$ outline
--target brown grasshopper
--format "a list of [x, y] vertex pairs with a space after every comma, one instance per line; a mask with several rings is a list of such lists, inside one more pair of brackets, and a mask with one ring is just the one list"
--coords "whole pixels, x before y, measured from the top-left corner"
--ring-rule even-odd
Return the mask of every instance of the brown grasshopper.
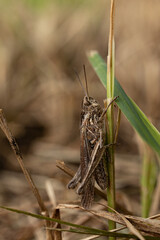
[[80, 135], [80, 165], [75, 175], [69, 183], [68, 186], [69, 189], [74, 189], [80, 181], [80, 184], [76, 192], [81, 195], [81, 205], [85, 208], [89, 208], [94, 198], [94, 186], [96, 181], [102, 190], [106, 189], [108, 184], [108, 175], [105, 170], [104, 166], [106, 159], [107, 155], [106, 148], [110, 145], [105, 145], [105, 130], [104, 117], [106, 112], [108, 108], [111, 104], [117, 97], [111, 101], [107, 108], [103, 109], [97, 101], [93, 98], [89, 96], [88, 91], [87, 80], [86, 76], [85, 67], [84, 68], [85, 79], [86, 85], [86, 92], [78, 76], [81, 85], [85, 93], [85, 95], [82, 104], [81, 120]]

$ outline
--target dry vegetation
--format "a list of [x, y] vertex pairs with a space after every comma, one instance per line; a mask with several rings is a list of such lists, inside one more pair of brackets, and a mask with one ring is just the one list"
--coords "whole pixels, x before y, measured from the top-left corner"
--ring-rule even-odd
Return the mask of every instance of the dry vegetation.
[[[93, 1], [82, 1], [78, 4], [73, 1], [64, 2], [47, 0], [45, 4], [40, 3], [35, 6], [32, 1], [1, 1], [0, 6], [0, 97], [1, 107], [5, 113], [9, 126], [17, 140], [24, 158], [25, 165], [29, 170], [43, 198], [50, 209], [58, 203], [64, 203], [78, 199], [75, 193], [65, 188], [70, 178], [56, 167], [56, 160], [62, 160], [68, 165], [79, 163], [79, 118], [83, 93], [75, 77], [74, 68], [83, 80], [82, 65], [86, 63], [90, 94], [102, 103], [105, 96], [105, 90], [95, 75], [87, 60], [86, 52], [96, 48], [105, 59], [107, 54], [107, 37], [109, 25], [109, 1], [105, 0]], [[116, 7], [115, 31], [116, 43], [116, 77], [126, 91], [136, 102], [156, 126], [160, 129], [160, 115], [159, 111], [160, 103], [159, 93], [160, 87], [160, 70], [159, 66], [160, 58], [159, 40], [160, 36], [160, 2], [156, 0], [118, 0]], [[141, 145], [134, 132], [123, 116], [119, 135], [116, 160], [116, 176], [117, 200], [119, 205], [135, 215], [140, 215], [140, 183], [141, 159], [138, 155]], [[26, 182], [18, 164], [11, 150], [3, 133], [1, 131], [0, 136], [1, 149], [0, 154], [0, 199], [1, 205], [9, 206], [32, 212], [38, 212], [37, 204]], [[9, 239], [23, 240], [44, 239], [43, 222], [26, 216], [1, 211], [0, 230], [2, 240]], [[66, 221], [72, 220], [76, 223], [105, 228], [104, 220], [82, 213], [77, 216], [76, 211], [62, 210], [61, 214]], [[156, 202], [159, 197], [155, 194], [150, 215], [158, 213], [160, 205]], [[66, 233], [64, 239], [72, 239], [70, 233]], [[97, 210], [102, 208], [97, 205]]]

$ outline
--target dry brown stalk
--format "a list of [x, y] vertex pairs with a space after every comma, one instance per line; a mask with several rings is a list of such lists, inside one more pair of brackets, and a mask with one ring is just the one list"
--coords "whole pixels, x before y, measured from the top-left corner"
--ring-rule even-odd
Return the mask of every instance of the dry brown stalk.
[[[0, 126], [2, 130], [6, 136], [16, 157], [20, 166], [27, 181], [37, 201], [42, 215], [49, 217], [49, 214], [47, 208], [46, 208], [44, 203], [36, 186], [35, 185], [33, 180], [31, 176], [25, 166], [23, 160], [23, 158], [17, 143], [11, 132], [9, 128], [4, 114], [2, 109], [0, 109]], [[49, 240], [53, 240], [52, 234], [51, 230], [46, 229], [46, 239]], [[50, 227], [50, 221], [46, 220], [46, 227]]]

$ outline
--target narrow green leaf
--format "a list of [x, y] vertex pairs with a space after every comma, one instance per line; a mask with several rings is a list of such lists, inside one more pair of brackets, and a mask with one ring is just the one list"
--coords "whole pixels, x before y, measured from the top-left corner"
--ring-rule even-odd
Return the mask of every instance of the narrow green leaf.
[[[117, 80], [115, 78], [114, 87], [114, 96], [119, 96], [119, 97], [116, 101], [116, 102], [118, 106], [131, 124], [132, 126], [138, 133], [147, 144], [149, 144], [160, 156], [160, 134], [158, 131], [151, 123], [140, 109], [130, 97], [128, 97]], [[107, 72], [107, 66], [105, 62], [98, 53], [94, 51], [89, 54], [89, 60], [92, 66], [103, 84], [106, 89], [107, 84], [107, 80], [106, 76]]]
[[83, 229], [89, 233], [92, 234], [93, 231], [93, 234], [97, 234], [98, 235], [103, 234], [107, 234], [107, 231], [103, 230], [96, 229], [94, 228], [90, 228], [85, 226], [74, 224], [69, 222], [63, 221], [59, 219], [56, 219], [48, 217], [45, 216], [32, 213], [21, 210], [16, 209], [3, 206], [0, 206], [0, 208], [10, 211], [20, 214], [28, 215], [29, 216], [40, 219], [47, 220], [54, 222], [72, 227]]
[[[49, 220], [53, 222], [55, 222], [72, 227], [74, 227], [75, 228], [65, 229], [54, 229], [52, 230], [62, 231], [75, 232], [73, 233], [87, 234], [105, 236], [110, 236], [122, 238], [131, 238], [138, 239], [135, 235], [122, 233], [107, 232], [107, 231], [94, 228], [88, 227], [81, 225], [79, 225], [53, 218], [47, 217], [40, 215], [28, 212], [21, 210], [16, 209], [3, 206], [0, 206], [0, 208], [13, 212], [20, 214], [22, 214], [33, 217], [39, 219], [45, 220]], [[145, 236], [145, 239], [150, 240], [160, 240], [160, 237]], [[81, 231], [77, 229], [84, 229], [82, 230]], [[47, 228], [50, 229], [52, 228]]]
[[[78, 233], [85, 234], [96, 235], [107, 236], [124, 237], [129, 238], [133, 238], [137, 239], [137, 237], [133, 235], [129, 234], [116, 233], [108, 232], [107, 231], [94, 228], [88, 227], [81, 225], [79, 225], [64, 221], [57, 219], [52, 218], [40, 215], [28, 212], [21, 210], [16, 209], [3, 206], [0, 206], [0, 208], [13, 212], [20, 214], [22, 214], [36, 218], [44, 220], [48, 220], [50, 221], [59, 223], [67, 226], [74, 227], [67, 230], [66, 231]], [[154, 240], [156, 239], [154, 238], [150, 238]], [[47, 228], [50, 229], [52, 228]], [[58, 230], [57, 228], [56, 230]], [[63, 229], [62, 231], [64, 231]], [[160, 240], [160, 238], [158, 239]], [[80, 230], [81, 229], [83, 230]]]

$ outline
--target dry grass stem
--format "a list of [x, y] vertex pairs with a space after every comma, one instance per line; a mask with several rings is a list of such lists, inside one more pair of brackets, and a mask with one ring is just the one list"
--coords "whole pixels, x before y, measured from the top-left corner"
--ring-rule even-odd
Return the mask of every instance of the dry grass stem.
[[116, 211], [114, 212], [116, 213], [105, 211], [101, 211], [87, 210], [78, 205], [68, 204], [59, 204], [57, 207], [57, 208], [62, 209], [67, 209], [65, 208], [72, 209], [79, 209], [86, 212], [90, 213], [97, 216], [102, 217], [106, 219], [111, 220], [120, 224], [124, 225], [135, 235], [140, 239], [144, 239], [142, 235], [141, 235], [139, 231], [140, 231], [151, 236], [153, 236], [160, 237], [160, 222], [159, 220], [151, 219], [147, 219], [135, 216], [120, 214]]
[[90, 240], [99, 238], [101, 236], [94, 235], [96, 236], [92, 236], [85, 238], [84, 238], [80, 240]]
[[53, 186], [50, 180], [48, 180], [50, 179], [46, 180], [45, 185], [46, 187], [46, 191], [48, 195], [50, 201], [53, 206], [53, 208], [55, 208], [57, 204], [55, 192], [53, 188]]
[[125, 225], [124, 227], [120, 227], [115, 229], [110, 230], [109, 232], [116, 232], [120, 231], [127, 228], [126, 227]]
[[109, 40], [109, 45], [108, 47], [109, 51], [108, 56], [110, 57], [106, 60], [110, 60], [108, 61], [110, 66], [109, 69], [111, 69], [112, 61], [112, 46], [114, 35], [114, 22], [115, 6], [115, 0], [111, 0], [111, 4], [110, 17], [110, 25]]
[[[2, 109], [0, 109], [0, 126], [2, 130], [6, 136], [10, 144], [12, 149], [15, 154], [20, 166], [27, 181], [38, 203], [40, 210], [43, 215], [48, 217], [49, 215], [48, 211], [45, 206], [43, 201], [38, 190], [35, 185], [30, 175], [23, 162], [23, 158], [18, 146], [18, 145], [9, 128], [5, 117]], [[52, 240], [52, 234], [50, 230], [47, 230], [46, 232], [46, 236], [47, 240]], [[48, 227], [50, 226], [50, 222], [46, 220], [46, 226]]]
[[66, 166], [66, 164], [62, 161], [56, 161], [56, 166], [68, 175], [72, 177], [74, 176], [75, 172], [73, 170]]
[[[51, 203], [52, 203], [53, 207], [53, 209], [54, 209], [52, 214], [52, 218], [59, 219], [60, 221], [60, 210], [58, 209], [56, 209], [57, 202], [56, 199], [55, 190], [54, 192], [53, 186], [50, 180], [47, 180], [45, 186], [46, 184], [46, 190]], [[55, 231], [57, 230], [53, 231], [54, 239], [55, 240], [62, 240], [62, 233], [59, 231]], [[53, 223], [53, 221], [50, 225], [51, 227], [51, 224], [53, 228], [59, 228], [60, 230], [61, 226], [59, 223]]]

